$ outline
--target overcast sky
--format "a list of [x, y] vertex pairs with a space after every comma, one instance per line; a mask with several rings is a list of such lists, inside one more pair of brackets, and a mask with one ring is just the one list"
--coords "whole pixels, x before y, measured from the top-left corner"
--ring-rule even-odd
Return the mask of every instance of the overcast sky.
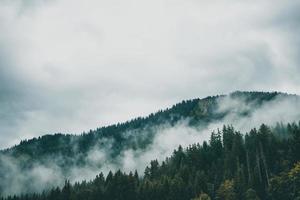
[[139, 116], [143, 116], [176, 103], [184, 99], [227, 93], [237, 90], [248, 90], [279, 91], [300, 94], [300, 0], [294, 0], [129, 0], [0, 0], [0, 149], [15, 144], [20, 140], [53, 132], [76, 133]]

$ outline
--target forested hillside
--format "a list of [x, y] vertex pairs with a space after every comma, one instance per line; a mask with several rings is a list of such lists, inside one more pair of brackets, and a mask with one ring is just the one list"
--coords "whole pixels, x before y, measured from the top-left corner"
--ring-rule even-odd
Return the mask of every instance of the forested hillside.
[[[177, 194], [170, 189], [155, 188], [165, 184], [171, 187], [176, 180], [181, 184], [191, 186], [180, 188], [188, 191], [182, 192], [183, 198], [194, 198], [203, 191], [213, 198], [217, 197], [217, 191], [221, 184], [238, 186], [235, 181], [237, 172], [245, 174], [242, 177], [251, 182], [242, 182], [246, 186], [237, 192], [239, 199], [245, 192], [245, 188], [253, 188], [261, 199], [266, 198], [271, 184], [271, 177], [292, 169], [298, 158], [292, 156], [291, 152], [295, 152], [296, 145], [291, 145], [293, 131], [298, 130], [298, 125], [282, 125], [300, 120], [300, 100], [299, 96], [273, 92], [235, 92], [228, 95], [215, 96], [184, 101], [165, 110], [161, 110], [146, 117], [140, 117], [126, 122], [91, 130], [80, 135], [62, 134], [45, 135], [40, 137], [22, 141], [16, 146], [0, 151], [0, 196], [29, 193], [38, 193], [49, 190], [54, 187], [62, 187], [67, 183], [66, 187], [72, 191], [72, 195], [80, 191], [81, 195], [75, 195], [78, 199], [87, 192], [93, 196], [100, 191], [99, 195], [103, 195], [108, 199], [117, 199], [109, 195], [108, 181], [129, 181], [135, 179], [134, 188], [134, 196], [139, 199], [160, 199], [151, 195], [158, 194], [162, 190], [166, 190], [160, 198], [174, 198], [169, 195]], [[201, 175], [207, 188], [194, 191], [196, 186], [194, 178]], [[259, 126], [263, 123], [268, 124], [271, 128], [265, 133], [262, 128], [258, 131], [249, 129]], [[210, 142], [193, 145], [186, 149], [190, 145], [196, 142], [208, 141], [212, 130], [216, 130]], [[183, 168], [189, 172], [189, 176], [179, 178], [178, 173], [182, 173]], [[164, 159], [172, 154], [173, 149], [180, 145], [183, 147], [174, 152], [173, 156], [162, 163]], [[60, 189], [56, 189], [46, 195], [57, 195], [61, 193]], [[147, 170], [144, 177], [143, 172], [148, 163], [156, 159]], [[225, 124], [231, 125], [220, 132], [216, 131]], [[102, 184], [100, 190], [94, 188], [97, 181]], [[132, 176], [128, 173], [136, 170], [139, 174], [139, 179], [135, 172]], [[101, 171], [103, 175], [90, 182]], [[88, 181], [80, 184], [73, 184], [84, 180]], [[183, 160], [178, 163], [174, 165], [176, 159]], [[157, 191], [148, 195], [149, 190]], [[257, 175], [259, 175], [259, 185], [257, 185]], [[234, 131], [233, 126], [242, 133]], [[177, 154], [185, 156], [179, 158]], [[156, 166], [157, 171], [152, 173]], [[249, 134], [244, 138], [245, 132]], [[115, 183], [109, 183], [115, 187]]]
[[[236, 130], [231, 126], [224, 126], [223, 129], [212, 133], [209, 141], [205, 141], [201, 144], [197, 143], [185, 148], [180, 147], [173, 152], [172, 156], [160, 163], [156, 160], [151, 161], [150, 165], [145, 169], [144, 174], [140, 175], [136, 172], [125, 173], [120, 170], [114, 173], [110, 171], [106, 177], [101, 172], [93, 181], [85, 181], [73, 184], [66, 180], [65, 185], [61, 188], [57, 188], [38, 194], [29, 194], [4, 198], [1, 200], [26, 200], [30, 199], [35, 200], [81, 200], [85, 199], [94, 200], [98, 199], [109, 200], [168, 200], [213, 199], [236, 200], [240, 199], [253, 200], [263, 199], [286, 200], [291, 200], [300, 199], [300, 122], [297, 124], [279, 125], [272, 129], [266, 125], [262, 124], [259, 129], [253, 129], [248, 133], [242, 133]], [[283, 131], [286, 136], [285, 138], [280, 137]]]
[[[202, 99], [196, 99], [183, 101], [165, 110], [161, 110], [146, 117], [141, 117], [122, 123], [115, 124], [110, 126], [99, 128], [83, 133], [79, 136], [67, 134], [67, 135], [58, 133], [53, 135], [47, 135], [37, 138], [21, 141], [20, 144], [8, 149], [2, 151], [1, 154], [8, 154], [14, 157], [26, 157], [27, 161], [38, 160], [42, 160], [54, 154], [59, 154], [68, 157], [73, 157], [79, 153], [86, 154], [90, 149], [90, 148], [103, 143], [103, 139], [112, 139], [114, 152], [115, 155], [119, 154], [123, 149], [130, 148], [145, 148], [150, 143], [155, 133], [153, 127], [168, 123], [172, 126], [182, 119], [188, 119], [189, 125], [197, 126], [202, 125], [204, 126], [211, 122], [221, 120], [232, 111], [230, 110], [226, 110], [218, 111], [218, 103], [228, 96], [222, 95], [220, 96], [215, 96]], [[278, 96], [289, 97], [293, 96], [275, 92], [271, 93], [257, 92], [236, 92], [229, 95], [232, 100], [238, 100], [242, 99], [243, 103], [255, 105], [254, 109], [258, 108], [262, 105], [274, 99]], [[249, 110], [239, 114], [246, 115], [255, 110]], [[126, 134], [130, 131], [130, 135]]]

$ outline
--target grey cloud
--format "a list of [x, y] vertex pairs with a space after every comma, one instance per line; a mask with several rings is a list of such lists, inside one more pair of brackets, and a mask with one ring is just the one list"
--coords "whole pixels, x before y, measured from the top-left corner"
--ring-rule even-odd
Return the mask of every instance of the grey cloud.
[[86, 3], [75, 0], [36, 1], [2, 0], [0, 4], [0, 106], [1, 110], [0, 147], [4, 148], [16, 143], [21, 139], [28, 138], [46, 133], [59, 132], [80, 133], [85, 130], [125, 120], [150, 113], [185, 99], [230, 92], [236, 90], [278, 90], [295, 93], [299, 93], [299, 56], [298, 1], [222, 1], [170, 1], [166, 0], [142, 1], [135, 0], [123, 1], [118, 0], [110, 2], [93, 0]]

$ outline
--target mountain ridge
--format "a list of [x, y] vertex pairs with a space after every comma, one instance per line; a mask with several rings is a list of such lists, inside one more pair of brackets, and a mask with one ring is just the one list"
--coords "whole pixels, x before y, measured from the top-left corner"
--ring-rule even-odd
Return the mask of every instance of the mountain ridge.
[[[80, 134], [67, 134], [61, 133], [47, 134], [29, 139], [22, 140], [20, 143], [8, 148], [0, 150], [1, 151], [8, 151], [16, 146], [20, 145], [41, 139], [44, 137], [49, 137], [53, 136], [54, 137], [58, 135], [62, 135], [75, 137], [85, 135], [99, 133], [103, 134], [103, 136], [108, 136], [109, 130], [113, 129], [117, 129], [118, 126], [122, 129], [125, 128], [129, 125], [130, 128], [134, 128], [138, 127], [140, 123], [145, 123], [145, 120], [150, 120], [157, 117], [157, 121], [161, 120], [162, 115], [168, 115], [169, 118], [171, 118], [172, 114], [179, 115], [182, 117], [189, 117], [190, 112], [180, 112], [180, 110], [186, 110], [181, 108], [189, 108], [191, 105], [193, 109], [196, 104], [203, 103], [208, 100], [219, 98], [223, 98], [227, 96], [237, 97], [243, 95], [247, 98], [251, 97], [253, 95], [262, 95], [262, 94], [266, 95], [266, 99], [261, 100], [270, 100], [278, 95], [291, 96], [298, 96], [298, 95], [279, 92], [275, 91], [276, 92], [271, 92], [249, 91], [236, 91], [226, 95], [222, 95], [208, 96], [204, 98], [196, 98], [188, 100], [184, 100], [179, 103], [177, 103], [172, 106], [168, 108], [159, 110], [144, 117], [140, 116], [124, 122], [112, 124], [107, 126], [100, 127], [93, 130], [91, 128], [89, 132], [84, 132]], [[203, 107], [203, 111], [197, 114], [197, 111], [193, 110], [196, 117], [198, 114], [199, 116], [203, 115], [207, 107]], [[190, 111], [189, 109], [186, 111]]]
[[[74, 151], [74, 141], [81, 153], [85, 153], [89, 151], [91, 147], [97, 145], [97, 141], [105, 139], [117, 141], [118, 144], [114, 146], [115, 152], [114, 154], [118, 155], [122, 151], [120, 143], [124, 146], [124, 143], [129, 143], [127, 148], [145, 148], [151, 141], [155, 134], [149, 127], [158, 126], [165, 124], [169, 124], [173, 126], [181, 120], [188, 119], [188, 125], [195, 126], [205, 126], [214, 121], [222, 120], [232, 110], [227, 110], [220, 112], [217, 111], [219, 102], [226, 98], [232, 98], [230, 100], [241, 99], [247, 104], [251, 103], [258, 107], [264, 103], [272, 100], [279, 96], [286, 98], [294, 96], [299, 98], [299, 96], [278, 92], [262, 92], [252, 91], [248, 92], [242, 91], [236, 91], [226, 95], [220, 95], [210, 96], [203, 98], [197, 98], [189, 100], [184, 100], [179, 103], [175, 104], [169, 108], [152, 113], [145, 117], [138, 117], [125, 122], [97, 128], [88, 132], [84, 132], [80, 135], [72, 134], [54, 133], [56, 134], [48, 134], [30, 139], [21, 141], [18, 145], [0, 151], [2, 153], [11, 155], [17, 157], [24, 155], [29, 155], [29, 157], [44, 157], [49, 151], [53, 154], [60, 153], [66, 151], [67, 156], [75, 156], [76, 152], [68, 152], [70, 151]], [[135, 140], [135, 137], [139, 137], [139, 132], [147, 132], [147, 138], [143, 138], [138, 140], [137, 144], [131, 144], [130, 138], [127, 138], [122, 134], [128, 132], [134, 132], [135, 134], [130, 136]], [[247, 111], [245, 111], [242, 115], [247, 115]]]

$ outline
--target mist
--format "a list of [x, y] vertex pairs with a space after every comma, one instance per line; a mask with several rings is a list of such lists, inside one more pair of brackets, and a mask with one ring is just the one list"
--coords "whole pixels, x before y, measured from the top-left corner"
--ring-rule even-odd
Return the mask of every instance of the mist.
[[[150, 161], [156, 159], [160, 162], [164, 161], [167, 157], [171, 156], [173, 152], [178, 146], [187, 147], [192, 144], [198, 143], [202, 144], [203, 141], [208, 141], [213, 130], [222, 129], [223, 125], [232, 125], [239, 131], [244, 134], [253, 128], [257, 128], [263, 123], [274, 127], [277, 122], [287, 123], [292, 122], [298, 122], [300, 119], [300, 97], [291, 95], [287, 96], [282, 95], [278, 95], [272, 100], [264, 103], [259, 107], [256, 101], [248, 103], [242, 98], [232, 98], [230, 95], [218, 98], [216, 113], [222, 113], [226, 112], [228, 114], [221, 120], [213, 121], [205, 126], [193, 126], [189, 125], [189, 119], [182, 119], [175, 124], [166, 123], [159, 125], [150, 127], [151, 131], [155, 134], [150, 144], [145, 149], [126, 149], [114, 158], [110, 156], [113, 149], [113, 139], [106, 139], [102, 141], [98, 141], [99, 144], [91, 147], [86, 157], [84, 166], [78, 166], [74, 165], [69, 168], [66, 174], [59, 166], [62, 158], [58, 155], [40, 163], [36, 163], [29, 169], [22, 170], [20, 164], [20, 160], [5, 156], [0, 157], [2, 167], [1, 175], [3, 181], [0, 184], [0, 188], [3, 188], [3, 194], [7, 195], [15, 193], [19, 194], [21, 193], [36, 192], [49, 189], [58, 186], [63, 186], [65, 180], [68, 179], [73, 183], [77, 181], [88, 180], [92, 180], [98, 174], [102, 172], [105, 176], [110, 171], [115, 171], [120, 170], [128, 172], [137, 170], [140, 175], [142, 175], [146, 166], [149, 165]], [[141, 130], [134, 130], [121, 133], [138, 141], [138, 137], [149, 137]], [[76, 142], [72, 147], [76, 149]], [[244, 113], [248, 113], [245, 115], [240, 115]]]

